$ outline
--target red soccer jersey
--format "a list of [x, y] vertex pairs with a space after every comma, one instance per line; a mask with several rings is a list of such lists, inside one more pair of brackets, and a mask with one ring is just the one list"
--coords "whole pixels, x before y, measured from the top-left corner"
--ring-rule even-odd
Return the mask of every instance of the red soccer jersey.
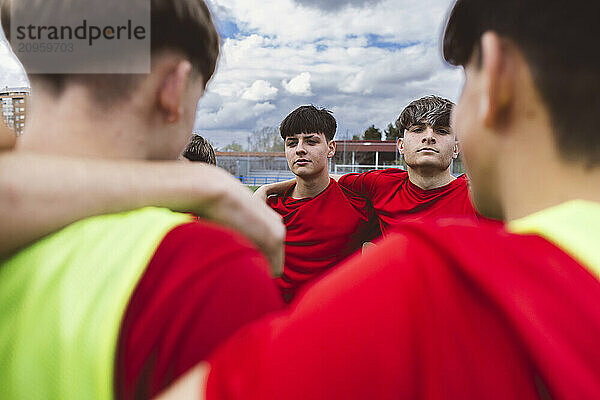
[[[588, 269], [555, 245], [539, 236], [511, 234], [497, 227], [480, 227], [472, 220], [445, 220], [408, 223], [362, 257], [355, 257], [317, 282], [301, 295], [286, 313], [261, 320], [240, 332], [212, 357], [206, 399], [287, 399], [545, 399], [600, 399], [600, 347], [597, 342], [600, 335], [600, 282]], [[573, 225], [582, 238], [591, 233], [600, 236], [600, 208], [598, 204], [593, 230], [578, 220]]]
[[365, 197], [371, 201], [381, 225], [381, 230], [384, 235], [389, 233], [394, 226], [408, 218], [436, 217], [447, 216], [468, 216], [473, 217], [477, 215], [470, 198], [470, 193], [466, 176], [462, 175], [447, 185], [439, 188], [427, 190], [422, 189], [410, 182], [407, 171], [397, 169], [387, 169], [370, 171], [363, 173], [353, 173], [342, 176], [339, 180], [339, 184]]
[[115, 393], [117, 399], [150, 398], [156, 395], [180, 375], [205, 358], [219, 344], [245, 324], [269, 312], [284, 307], [277, 289], [268, 273], [266, 260], [247, 240], [236, 233], [201, 220], [175, 227], [162, 240], [130, 299], [120, 330], [115, 373]]
[[338, 185], [332, 178], [328, 187], [318, 195], [312, 198], [296, 199], [290, 197], [295, 185], [291, 186], [282, 196], [270, 196], [267, 201], [270, 206], [281, 215], [287, 230], [285, 241], [285, 259], [282, 277], [277, 280], [286, 298], [292, 297], [300, 286], [320, 275], [361, 248], [363, 243], [373, 239], [378, 233], [376, 219], [368, 202], [363, 198]]

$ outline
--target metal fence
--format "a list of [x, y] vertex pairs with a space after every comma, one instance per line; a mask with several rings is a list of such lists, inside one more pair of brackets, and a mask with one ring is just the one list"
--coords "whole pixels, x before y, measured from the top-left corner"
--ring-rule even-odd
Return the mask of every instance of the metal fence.
[[342, 174], [359, 172], [365, 172], [371, 170], [375, 170], [391, 168], [397, 168], [402, 167], [397, 165], [364, 165], [354, 164], [356, 165], [348, 164], [347, 165], [341, 164], [336, 164], [333, 169], [334, 174]]
[[288, 180], [290, 179], [290, 177], [280, 176], [235, 176], [243, 184], [251, 186], [258, 186], [270, 183], [275, 183]]

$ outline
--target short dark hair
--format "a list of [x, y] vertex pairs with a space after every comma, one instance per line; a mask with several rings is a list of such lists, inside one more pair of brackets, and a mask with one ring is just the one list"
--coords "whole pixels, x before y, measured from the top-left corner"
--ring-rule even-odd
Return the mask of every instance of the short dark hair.
[[531, 70], [534, 82], [549, 112], [556, 140], [562, 157], [568, 161], [582, 161], [588, 165], [600, 165], [600, 125], [597, 114], [600, 109], [600, 54], [597, 50], [600, 31], [598, 20], [600, 6], [597, 1], [579, 0], [564, 1], [549, 0], [457, 0], [449, 16], [443, 39], [443, 51], [445, 60], [453, 65], [466, 65], [479, 48], [481, 35], [487, 31], [492, 31], [509, 40], [521, 50]]
[[191, 161], [202, 162], [209, 164], [216, 165], [216, 157], [214, 149], [210, 143], [200, 135], [193, 134], [189, 142], [183, 152], [182, 151], [182, 156], [186, 158]]
[[[150, 30], [151, 54], [153, 56], [164, 50], [172, 50], [182, 53], [191, 63], [195, 72], [202, 74], [205, 85], [214, 73], [219, 52], [220, 39], [213, 22], [209, 9], [203, 0], [151, 0]], [[118, 93], [122, 94], [128, 90], [141, 74], [35, 74], [33, 78], [38, 79], [49, 85], [57, 94], [61, 93], [67, 82], [73, 81], [84, 84], [91, 88], [97, 99], [101, 100], [105, 97]], [[40, 0], [38, 8], [40, 13], [68, 13], [75, 0]], [[10, 7], [19, 0], [0, 0], [1, 6], [1, 21], [6, 37], [10, 40]], [[148, 0], [127, 0], [131, 7], [135, 7], [139, 2]]]
[[319, 109], [312, 105], [308, 105], [299, 107], [290, 113], [282, 122], [280, 126], [280, 134], [283, 139], [289, 136], [302, 133], [323, 133], [329, 143], [334, 138], [337, 128], [337, 124], [335, 119], [330, 111], [324, 108]]
[[450, 126], [450, 118], [454, 103], [444, 98], [436, 96], [426, 96], [412, 102], [404, 108], [397, 120], [396, 125], [400, 132], [400, 135], [403, 136], [404, 130], [408, 130], [411, 126], [417, 123], [424, 122], [432, 127], [446, 127]]

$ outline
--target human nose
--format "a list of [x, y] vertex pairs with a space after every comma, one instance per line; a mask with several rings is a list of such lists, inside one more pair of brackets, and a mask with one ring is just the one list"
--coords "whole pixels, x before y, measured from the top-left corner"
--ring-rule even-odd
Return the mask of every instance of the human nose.
[[436, 142], [435, 135], [434, 137], [434, 132], [432, 128], [428, 127], [425, 131], [422, 139], [422, 143], [428, 143], [435, 144]]
[[305, 146], [302, 141], [299, 141], [297, 145], [296, 146], [296, 154], [300, 155], [301, 154], [305, 154], [307, 153], [305, 147]]

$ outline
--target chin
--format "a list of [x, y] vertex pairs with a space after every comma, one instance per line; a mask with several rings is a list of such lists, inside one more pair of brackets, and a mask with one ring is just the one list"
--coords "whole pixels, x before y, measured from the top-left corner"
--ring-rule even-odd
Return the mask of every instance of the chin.
[[413, 164], [408, 164], [406, 165], [414, 169], [417, 168], [425, 168], [438, 170], [443, 171], [447, 170], [450, 166], [452, 164], [448, 163], [444, 163], [430, 160], [419, 160]]
[[294, 175], [295, 175], [300, 178], [306, 179], [311, 177], [315, 174], [309, 172], [303, 171], [297, 172], [299, 171], [294, 172], [293, 170]]

